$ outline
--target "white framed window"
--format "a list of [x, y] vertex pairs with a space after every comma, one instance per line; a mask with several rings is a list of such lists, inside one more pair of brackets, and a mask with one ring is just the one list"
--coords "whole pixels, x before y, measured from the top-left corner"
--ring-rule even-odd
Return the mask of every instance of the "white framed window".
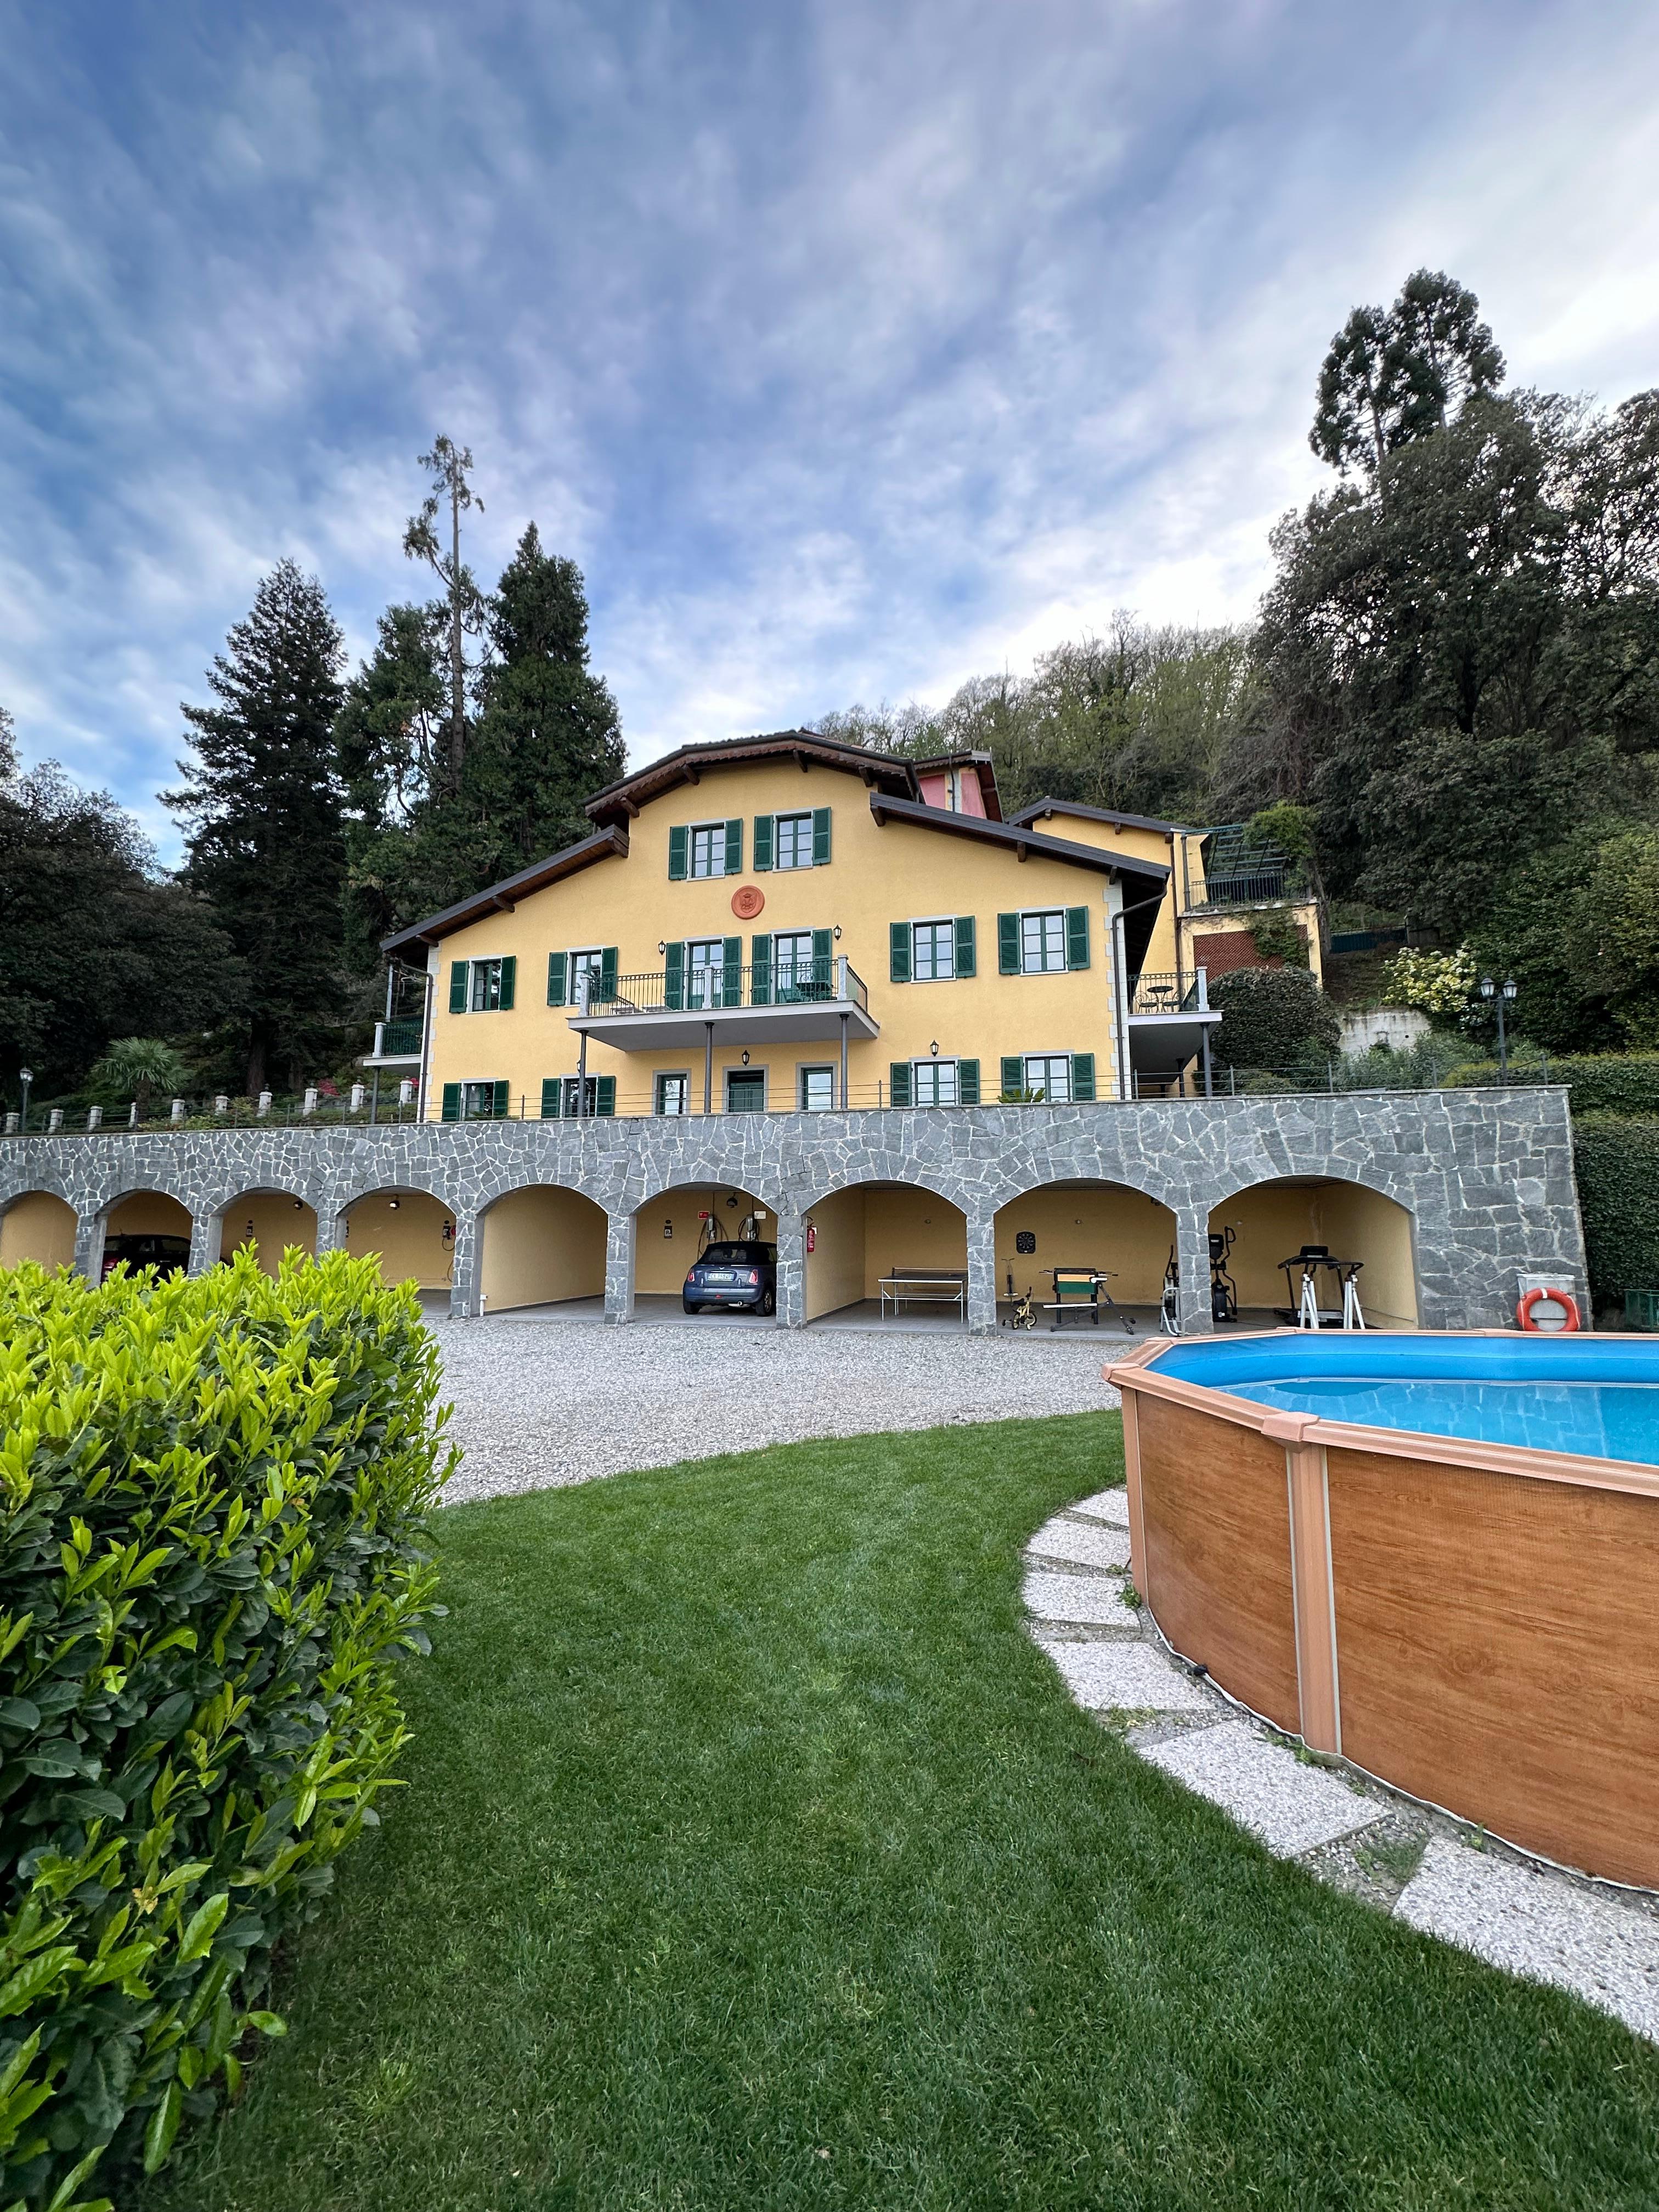
[[799, 1107], [801, 1110], [809, 1112], [833, 1110], [835, 1104], [836, 1071], [832, 1066], [803, 1066], [799, 1072]]
[[1070, 1103], [1072, 1096], [1072, 1056], [1066, 1054], [1026, 1055], [1024, 1062], [1025, 1090], [1047, 1103]]
[[933, 1059], [930, 1057], [912, 1062], [912, 1103], [919, 1107], [957, 1105], [959, 1097], [958, 1065], [955, 1059]]
[[461, 1085], [461, 1115], [464, 1119], [485, 1119], [503, 1118], [507, 1113], [506, 1085], [494, 1081], [466, 1081]]
[[[603, 967], [603, 954], [600, 949], [590, 948], [571, 951], [568, 955], [568, 1001], [571, 1006], [579, 1007], [586, 1004], [589, 994], [598, 995]], [[582, 978], [589, 979], [585, 984]]]
[[690, 838], [690, 875], [693, 879], [723, 877], [726, 872], [726, 825], [722, 822], [692, 827]]
[[781, 814], [775, 817], [774, 867], [779, 871], [810, 868], [814, 865], [813, 817], [811, 812]]
[[1029, 974], [1064, 972], [1067, 967], [1066, 952], [1066, 916], [1064, 909], [1024, 912], [1020, 916], [1022, 972]]
[[724, 1002], [725, 940], [719, 939], [688, 941], [686, 950], [685, 1004], [689, 1009], [703, 1009], [720, 1006]]
[[659, 1073], [655, 1079], [655, 1111], [659, 1115], [685, 1116], [689, 1112], [689, 1077], [685, 1072]]
[[471, 1011], [492, 1011], [501, 1009], [502, 964], [501, 959], [474, 960], [471, 964], [469, 1006]]
[[813, 953], [813, 933], [811, 930], [775, 933], [772, 939], [773, 990], [779, 1001], [811, 991], [816, 975]]
[[912, 974], [915, 981], [953, 979], [956, 972], [956, 925], [953, 918], [915, 922], [912, 926], [913, 954]]

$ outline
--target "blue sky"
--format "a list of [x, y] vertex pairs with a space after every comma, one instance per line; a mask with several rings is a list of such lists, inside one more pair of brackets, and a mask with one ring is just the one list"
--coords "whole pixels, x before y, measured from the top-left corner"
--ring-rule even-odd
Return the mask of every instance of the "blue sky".
[[484, 507], [470, 551], [487, 582], [528, 518], [586, 571], [597, 666], [611, 680], [636, 760], [681, 742], [792, 724], [856, 699], [944, 699], [959, 681], [1105, 623], [1115, 607], [1183, 622], [1247, 616], [1264, 584], [1270, 523], [1322, 478], [1305, 442], [1318, 360], [1352, 303], [1389, 298], [1416, 265], [1447, 266], [1477, 290], [1518, 381], [1617, 398], [1659, 379], [1659, 10], [1632, 4], [1322, 0], [801, 0], [801, 4], [380, 5], [0, 3], [0, 690], [29, 760], [50, 755], [131, 805], [170, 858], [178, 839], [156, 799], [183, 743], [179, 710], [266, 567], [287, 552], [323, 576], [356, 655], [386, 601], [419, 591], [399, 539], [422, 486], [414, 459], [440, 428], [474, 448]]

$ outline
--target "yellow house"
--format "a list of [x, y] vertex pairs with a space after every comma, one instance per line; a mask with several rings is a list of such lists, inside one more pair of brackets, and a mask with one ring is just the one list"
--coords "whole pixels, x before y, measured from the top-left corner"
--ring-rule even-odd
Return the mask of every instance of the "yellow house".
[[377, 1064], [415, 1067], [422, 1118], [597, 1118], [1105, 1099], [1180, 1082], [1203, 1088], [1212, 1015], [1181, 928], [1176, 827], [1050, 803], [1005, 823], [988, 756], [967, 753], [913, 763], [794, 731], [679, 750], [598, 794], [587, 805], [594, 831], [578, 843], [388, 939], [389, 956], [426, 967], [425, 1020], [381, 1039]]

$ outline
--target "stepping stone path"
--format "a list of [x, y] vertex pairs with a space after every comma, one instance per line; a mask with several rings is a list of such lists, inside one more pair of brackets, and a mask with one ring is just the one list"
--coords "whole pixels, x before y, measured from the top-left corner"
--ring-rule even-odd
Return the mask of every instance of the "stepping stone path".
[[1278, 1856], [1296, 1860], [1319, 1878], [1515, 1974], [1567, 1989], [1659, 2043], [1659, 1896], [1596, 1883], [1546, 1865], [1330, 1760], [1315, 1760], [1274, 1729], [1231, 1702], [1170, 1650], [1130, 1586], [1127, 1492], [1115, 1488], [1086, 1498], [1045, 1524], [1028, 1546], [1024, 1592], [1032, 1638], [1052, 1660], [1076, 1704], [1100, 1718], [1149, 1762], [1224, 1811]]

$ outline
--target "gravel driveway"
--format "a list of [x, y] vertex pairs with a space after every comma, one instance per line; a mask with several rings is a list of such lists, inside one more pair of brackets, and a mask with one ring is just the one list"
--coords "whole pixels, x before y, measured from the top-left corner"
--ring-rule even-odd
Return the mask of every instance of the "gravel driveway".
[[453, 1431], [466, 1458], [446, 1495], [448, 1503], [574, 1483], [614, 1473], [796, 1440], [1115, 1407], [1119, 1395], [1100, 1376], [1103, 1360], [1121, 1354], [1121, 1340], [1107, 1335], [977, 1338], [943, 1334], [825, 1333], [608, 1326], [557, 1322], [449, 1321], [431, 1323], [443, 1351], [447, 1394], [456, 1406]]

